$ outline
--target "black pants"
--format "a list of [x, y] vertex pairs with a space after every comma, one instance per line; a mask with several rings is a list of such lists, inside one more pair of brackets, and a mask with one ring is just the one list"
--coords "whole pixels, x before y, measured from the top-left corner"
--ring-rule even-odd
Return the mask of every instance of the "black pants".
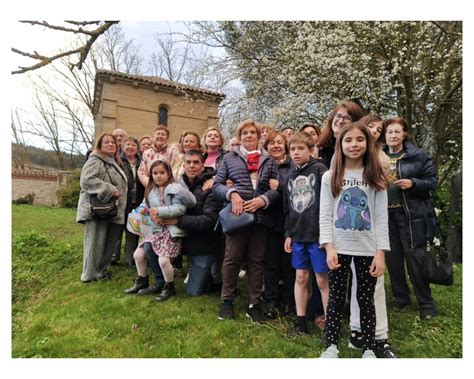
[[[268, 235], [265, 257], [265, 269], [264, 273], [265, 293], [265, 299], [267, 303], [275, 305], [281, 301], [285, 304], [294, 306], [295, 302], [294, 295], [295, 271], [291, 264], [291, 254], [284, 252], [284, 237], [283, 233], [271, 232]], [[280, 277], [283, 281], [283, 285], [280, 291], [279, 283]]]
[[391, 251], [386, 254], [386, 261], [390, 277], [393, 297], [396, 302], [402, 304], [411, 304], [410, 291], [407, 283], [405, 269], [405, 261], [418, 304], [421, 309], [433, 309], [435, 308], [429, 284], [423, 277], [422, 273], [424, 257], [426, 253], [424, 247], [416, 248], [413, 251], [410, 246], [410, 233], [408, 220], [403, 209], [398, 210], [389, 210], [389, 231]]
[[338, 254], [339, 263], [342, 265], [338, 270], [330, 270], [329, 275], [329, 287], [330, 291], [329, 296], [326, 326], [326, 340], [327, 346], [333, 344], [337, 345], [339, 341], [341, 323], [346, 296], [347, 286], [347, 281], [351, 270], [350, 265], [351, 261], [354, 260], [357, 282], [357, 289], [356, 296], [360, 309], [360, 318], [362, 337], [362, 346], [363, 350], [372, 350], [375, 346], [375, 332], [376, 320], [374, 300], [374, 296], [375, 286], [377, 278], [373, 277], [369, 274], [369, 269], [373, 259], [371, 256], [354, 256]]

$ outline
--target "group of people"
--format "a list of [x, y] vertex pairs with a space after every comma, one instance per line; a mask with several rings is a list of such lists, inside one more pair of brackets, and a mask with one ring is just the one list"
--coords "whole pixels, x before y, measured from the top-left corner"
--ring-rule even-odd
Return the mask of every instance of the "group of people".
[[[292, 314], [295, 322], [290, 334], [306, 334], [308, 318], [324, 332], [326, 348], [321, 357], [338, 357], [341, 321], [346, 299], [350, 297], [350, 327], [349, 346], [363, 350], [363, 358], [392, 358], [397, 356], [388, 340], [388, 324], [384, 283], [385, 261], [390, 275], [394, 307], [401, 309], [412, 304], [405, 271], [406, 264], [422, 318], [427, 319], [438, 315], [429, 284], [422, 272], [426, 246], [434, 238], [435, 218], [432, 196], [437, 184], [434, 165], [430, 157], [409, 138], [407, 121], [399, 117], [386, 119], [367, 113], [355, 102], [345, 101], [336, 105], [322, 128], [312, 123], [304, 124], [296, 131], [288, 127], [278, 130], [251, 120], [241, 122], [226, 148], [224, 137], [217, 127], [208, 128], [201, 136], [192, 131], [184, 131], [178, 144], [169, 143], [169, 131], [166, 126], [156, 126], [152, 137], [144, 136], [138, 140], [119, 129], [101, 135], [83, 167], [77, 221], [84, 223], [84, 260], [81, 281], [88, 282], [110, 278], [109, 266], [120, 259], [122, 234], [125, 229], [125, 262], [136, 267], [138, 276], [126, 293], [142, 295], [155, 294], [159, 303], [176, 295], [173, 265], [180, 268], [183, 254], [187, 256], [189, 272], [185, 281], [187, 294], [195, 296], [219, 289], [221, 298], [218, 316], [220, 320], [233, 319], [238, 282], [243, 266], [248, 280], [248, 305], [246, 314], [254, 323]], [[235, 217], [245, 213], [254, 214], [253, 223], [224, 234], [219, 226], [219, 213], [229, 202]], [[114, 218], [103, 220], [92, 219], [89, 208], [91, 194], [106, 202], [115, 197], [119, 210]], [[146, 233], [138, 233], [129, 227], [132, 212], [151, 226]], [[149, 269], [155, 278], [154, 284], [149, 281]]]

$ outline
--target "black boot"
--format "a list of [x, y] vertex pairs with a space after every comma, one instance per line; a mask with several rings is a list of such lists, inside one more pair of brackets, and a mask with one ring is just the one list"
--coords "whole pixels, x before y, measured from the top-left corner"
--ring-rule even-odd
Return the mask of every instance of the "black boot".
[[161, 293], [156, 297], [155, 296], [155, 300], [159, 302], [164, 301], [168, 299], [173, 296], [176, 296], [176, 292], [174, 284], [174, 282], [166, 282], [166, 283]]
[[127, 294], [133, 294], [138, 293], [139, 290], [146, 288], [150, 285], [149, 284], [148, 276], [144, 277], [138, 276], [135, 280], [133, 286], [123, 291]]

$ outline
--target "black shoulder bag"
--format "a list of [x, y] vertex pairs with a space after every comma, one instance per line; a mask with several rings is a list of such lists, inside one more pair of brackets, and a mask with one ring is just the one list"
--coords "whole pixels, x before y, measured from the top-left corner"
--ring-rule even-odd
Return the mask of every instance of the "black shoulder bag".
[[[90, 211], [92, 219], [97, 220], [104, 220], [112, 218], [116, 216], [118, 212], [118, 201], [113, 195], [109, 201], [105, 202], [99, 200], [96, 194], [92, 194], [94, 195], [90, 195]], [[106, 167], [105, 168], [111, 184], [114, 184]]]

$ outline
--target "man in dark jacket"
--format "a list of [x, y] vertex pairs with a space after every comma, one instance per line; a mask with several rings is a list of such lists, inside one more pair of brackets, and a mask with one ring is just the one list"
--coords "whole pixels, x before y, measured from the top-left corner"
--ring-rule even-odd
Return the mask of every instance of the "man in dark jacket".
[[219, 212], [223, 206], [222, 202], [218, 201], [211, 190], [203, 191], [203, 184], [211, 176], [202, 174], [204, 170], [203, 155], [197, 150], [191, 150], [185, 153], [184, 162], [184, 173], [182, 177], [182, 184], [186, 186], [196, 196], [196, 207], [187, 210], [186, 214], [176, 219], [169, 219], [168, 223], [176, 223], [179, 228], [187, 231], [189, 235], [183, 238], [182, 250], [182, 254], [188, 255], [188, 261], [190, 268], [186, 291], [189, 296], [198, 296], [208, 291], [211, 283], [211, 266], [220, 248], [220, 242], [222, 238], [220, 231], [213, 231], [217, 222]]

